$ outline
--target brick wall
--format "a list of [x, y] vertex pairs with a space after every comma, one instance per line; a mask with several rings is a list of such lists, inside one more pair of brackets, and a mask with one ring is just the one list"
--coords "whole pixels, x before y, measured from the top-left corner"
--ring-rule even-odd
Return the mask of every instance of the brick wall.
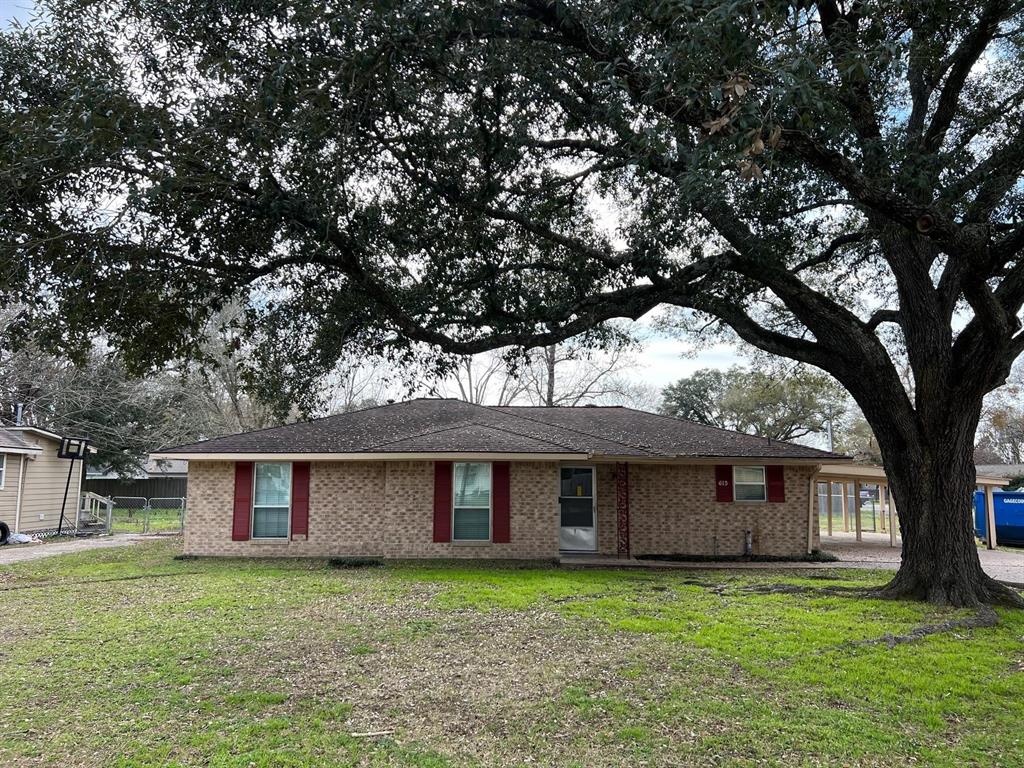
[[596, 474], [597, 540], [598, 552], [604, 554], [617, 554], [617, 519], [615, 469], [615, 464], [599, 464], [595, 466]]
[[[706, 556], [742, 555], [744, 548], [745, 530], [752, 531], [754, 555], [798, 556], [806, 552], [809, 481], [814, 469], [810, 467], [785, 466], [785, 502], [719, 502], [715, 500], [716, 487], [714, 465], [671, 466], [667, 465], [634, 464], [629, 469], [631, 540], [632, 554], [686, 554]], [[815, 547], [818, 542], [815, 515]]]
[[432, 538], [433, 502], [433, 463], [429, 461], [405, 462], [315, 462], [311, 465], [309, 528], [308, 539], [231, 541], [231, 521], [234, 492], [234, 466], [233, 462], [191, 461], [189, 468], [188, 505], [185, 529], [185, 554], [195, 555], [244, 556], [295, 556], [318, 557], [354, 555], [391, 557], [464, 558], [555, 558], [558, 554], [557, 497], [558, 470], [555, 462], [512, 462], [510, 476], [511, 503], [510, 508], [511, 542], [506, 544], [433, 543]]
[[186, 554], [236, 556], [301, 556], [316, 557], [340, 555], [382, 556], [384, 552], [383, 527], [371, 523], [384, 517], [385, 464], [378, 462], [312, 463], [310, 475], [309, 533], [306, 540], [265, 540], [231, 541], [231, 530], [234, 489], [234, 462], [190, 461], [184, 549]]
[[433, 543], [432, 538], [433, 498], [433, 463], [429, 461], [388, 463], [387, 502], [388, 525], [390, 541], [385, 551], [386, 556], [394, 558], [414, 557], [437, 558], [500, 558], [547, 559], [558, 557], [558, 511], [557, 507], [558, 465], [554, 462], [512, 462], [510, 468], [510, 509], [511, 541], [505, 544], [451, 543]]
[[[506, 544], [433, 543], [432, 538], [433, 500], [433, 463], [429, 461], [387, 462], [314, 462], [311, 467], [309, 537], [304, 541], [231, 541], [231, 523], [234, 489], [234, 463], [192, 460], [189, 467], [188, 506], [185, 529], [185, 553], [195, 555], [248, 556], [324, 556], [359, 555], [399, 558], [553, 558], [558, 556], [558, 464], [554, 462], [512, 462], [511, 467], [511, 542]], [[716, 503], [714, 466], [630, 464], [631, 553], [635, 554], [735, 555], [743, 552], [744, 530], [753, 531], [755, 554], [800, 555], [806, 551], [807, 497], [811, 467], [786, 467], [786, 503]], [[597, 516], [599, 553], [616, 553], [615, 465], [597, 464]], [[815, 546], [819, 538], [815, 514]]]

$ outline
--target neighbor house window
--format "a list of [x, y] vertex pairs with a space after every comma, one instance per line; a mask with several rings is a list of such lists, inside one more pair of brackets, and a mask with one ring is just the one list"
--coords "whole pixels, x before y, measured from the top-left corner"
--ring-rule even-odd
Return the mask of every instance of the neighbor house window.
[[490, 537], [491, 499], [491, 465], [487, 463], [454, 463], [453, 518], [452, 537], [453, 541], [488, 541]]
[[6, 476], [6, 454], [0, 454], [0, 491], [4, 488]]
[[766, 501], [765, 467], [761, 466], [734, 466], [734, 501]]
[[287, 463], [256, 463], [255, 470], [253, 505], [252, 538], [286, 538], [288, 534], [291, 500], [291, 465]]

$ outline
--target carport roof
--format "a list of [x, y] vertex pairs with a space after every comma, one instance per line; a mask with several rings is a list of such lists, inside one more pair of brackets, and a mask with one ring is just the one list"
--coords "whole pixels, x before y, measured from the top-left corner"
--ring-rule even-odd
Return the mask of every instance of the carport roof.
[[389, 456], [447, 454], [502, 454], [562, 457], [617, 457], [625, 459], [764, 459], [806, 461], [843, 461], [845, 457], [801, 445], [758, 437], [622, 407], [487, 407], [450, 399], [416, 399], [279, 427], [221, 437], [161, 451], [158, 456], [173, 458], [211, 458], [241, 455], [342, 455]]

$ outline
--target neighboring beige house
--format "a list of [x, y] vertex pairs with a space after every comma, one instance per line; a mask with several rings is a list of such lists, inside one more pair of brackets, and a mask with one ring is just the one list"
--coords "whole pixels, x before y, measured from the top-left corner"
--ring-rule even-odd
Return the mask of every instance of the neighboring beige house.
[[65, 511], [65, 524], [73, 528], [75, 524], [81, 497], [82, 469], [83, 461], [58, 458], [61, 435], [33, 427], [0, 427], [0, 519], [14, 532], [33, 534], [57, 530], [60, 521], [62, 504], [70, 468], [71, 474]]
[[801, 558], [819, 546], [818, 516], [815, 506], [816, 475], [824, 463], [844, 462], [844, 457], [810, 448], [619, 407], [485, 407], [452, 400], [419, 399], [286, 426], [218, 438], [161, 452], [159, 457], [189, 460], [185, 553], [192, 555], [255, 556], [371, 556], [393, 558], [442, 558], [455, 557], [550, 559], [571, 553], [620, 557], [667, 556], [741, 557], [745, 555]]

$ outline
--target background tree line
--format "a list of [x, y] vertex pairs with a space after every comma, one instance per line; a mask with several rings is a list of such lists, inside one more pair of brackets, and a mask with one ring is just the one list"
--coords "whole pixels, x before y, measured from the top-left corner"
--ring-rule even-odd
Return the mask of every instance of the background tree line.
[[[174, 444], [282, 424], [305, 417], [339, 413], [413, 395], [449, 397], [484, 405], [574, 406], [588, 403], [627, 406], [765, 437], [828, 447], [830, 435], [834, 450], [866, 463], [880, 463], [878, 445], [872, 430], [842, 387], [824, 373], [800, 366], [784, 368], [761, 356], [751, 355], [746, 365], [699, 369], [660, 390], [636, 376], [638, 339], [598, 355], [566, 344], [512, 353], [506, 350], [459, 358], [446, 375], [432, 376], [421, 370], [422, 380], [411, 383], [379, 361], [353, 361], [316, 383], [318, 410], [306, 413], [284, 393], [252, 386], [255, 360], [232, 326], [238, 311], [229, 307], [207, 328], [202, 363], [181, 364], [144, 375], [132, 375], [118, 354], [98, 344], [84, 359], [73, 360], [46, 353], [32, 343], [17, 352], [0, 351], [0, 424], [14, 424], [17, 404], [22, 406], [22, 423], [91, 438], [99, 451], [94, 462], [126, 474], [141, 465], [150, 452]], [[976, 461], [983, 464], [1024, 464], [1024, 370], [1017, 368], [1007, 384], [990, 397], [978, 434]]]

